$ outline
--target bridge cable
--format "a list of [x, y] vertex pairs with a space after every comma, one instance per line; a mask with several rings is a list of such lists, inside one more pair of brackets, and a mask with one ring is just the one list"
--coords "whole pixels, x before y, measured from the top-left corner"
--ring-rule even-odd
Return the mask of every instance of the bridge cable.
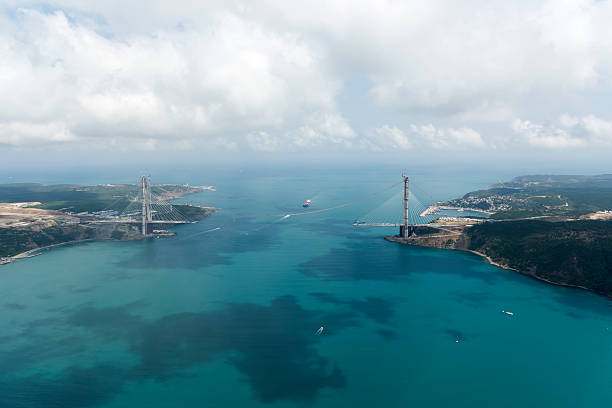
[[289, 215], [290, 216], [296, 216], [303, 215], [326, 212], [345, 207], [349, 206], [358, 202], [365, 201], [383, 193], [392, 189], [403, 183], [403, 179], [402, 181], [395, 183], [392, 185], [383, 189], [360, 197], [354, 200], [334, 206], [326, 208], [313, 210], [290, 213], [276, 213], [272, 214], [264, 213], [258, 213], [246, 212], [235, 210], [219, 208], [221, 210], [237, 214], [244, 215], [266, 217], [276, 217]]

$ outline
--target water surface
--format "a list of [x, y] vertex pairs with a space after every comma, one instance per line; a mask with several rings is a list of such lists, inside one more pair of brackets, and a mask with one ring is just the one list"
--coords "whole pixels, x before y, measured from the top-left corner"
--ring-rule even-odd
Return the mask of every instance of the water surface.
[[[398, 221], [401, 191], [395, 191], [336, 211], [288, 218], [255, 216], [259, 213], [299, 212], [304, 199], [313, 199], [313, 210], [352, 200], [398, 181], [397, 173], [365, 170], [265, 173], [225, 172], [220, 175], [191, 175], [190, 184], [216, 184], [218, 192], [204, 192], [182, 200], [225, 208], [200, 223], [177, 227], [178, 237], [125, 243], [101, 242], [64, 246], [45, 251], [43, 255], [0, 267], [0, 310], [0, 407], [172, 407], [176, 406], [251, 407], [342, 406], [428, 407], [607, 406], [612, 400], [612, 302], [585, 292], [547, 285], [488, 265], [479, 257], [459, 252], [401, 246], [381, 239], [395, 230], [352, 227], [353, 219]], [[498, 181], [499, 176], [415, 175], [414, 182], [429, 189], [425, 201], [451, 198]], [[500, 310], [515, 312], [512, 318]]]

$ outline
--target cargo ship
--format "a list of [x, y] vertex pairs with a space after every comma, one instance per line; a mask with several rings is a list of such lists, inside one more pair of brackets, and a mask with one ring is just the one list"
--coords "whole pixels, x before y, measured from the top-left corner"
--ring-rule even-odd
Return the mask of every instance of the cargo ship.
[[311, 200], [307, 200], [303, 203], [303, 207], [309, 207], [311, 204]]

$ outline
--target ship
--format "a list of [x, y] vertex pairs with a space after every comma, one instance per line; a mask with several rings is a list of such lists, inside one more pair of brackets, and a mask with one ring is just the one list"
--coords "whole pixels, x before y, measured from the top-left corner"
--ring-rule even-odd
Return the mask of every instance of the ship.
[[309, 207], [311, 204], [311, 200], [310, 199], [306, 200], [303, 204], [303, 207]]

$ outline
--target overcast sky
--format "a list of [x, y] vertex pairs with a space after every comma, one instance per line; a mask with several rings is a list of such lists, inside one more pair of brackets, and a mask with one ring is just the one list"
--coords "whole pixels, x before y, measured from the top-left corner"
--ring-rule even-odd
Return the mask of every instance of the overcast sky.
[[341, 157], [398, 155], [429, 158], [492, 157], [574, 158], [586, 164], [592, 156], [603, 163], [612, 151], [612, 7], [611, 1], [568, 0], [542, 1], [330, 1], [210, 1], [4, 1], [0, 2], [0, 158], [31, 157], [42, 154], [75, 152], [91, 158], [126, 152], [179, 157], [200, 152], [221, 157], [246, 157], [284, 155], [315, 157], [322, 154]]

